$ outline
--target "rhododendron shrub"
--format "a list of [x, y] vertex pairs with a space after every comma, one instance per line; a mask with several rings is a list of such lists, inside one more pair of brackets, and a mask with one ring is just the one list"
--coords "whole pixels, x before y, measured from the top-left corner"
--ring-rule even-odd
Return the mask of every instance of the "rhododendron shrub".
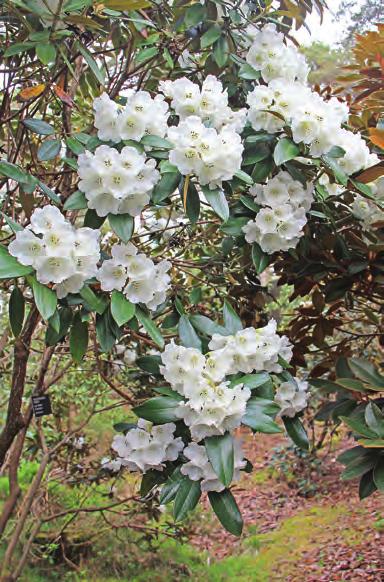
[[[142, 475], [141, 496], [172, 504], [175, 521], [181, 521], [194, 509], [205, 491], [220, 522], [230, 533], [241, 535], [242, 518], [230, 486], [252, 467], [241, 446], [247, 434], [285, 432], [298, 448], [311, 448], [305, 425], [305, 408], [321, 394], [330, 394], [324, 418], [343, 419], [360, 440], [359, 449], [342, 460], [357, 463], [347, 475], [362, 477], [362, 496], [383, 487], [382, 456], [382, 404], [374, 395], [383, 388], [383, 378], [367, 361], [354, 358], [354, 340], [365, 334], [348, 313], [356, 308], [373, 322], [372, 306], [359, 304], [366, 291], [369, 300], [381, 302], [382, 217], [382, 170], [378, 148], [369, 148], [363, 135], [348, 128], [349, 110], [345, 97], [311, 89], [307, 81], [308, 69], [305, 59], [286, 33], [286, 26], [267, 11], [261, 17], [247, 1], [236, 14], [221, 2], [192, 3], [191, 7], [175, 1], [174, 18], [144, 7], [149, 20], [133, 17], [135, 35], [140, 36], [131, 65], [103, 82], [99, 77], [112, 66], [106, 57], [102, 70], [87, 49], [80, 50], [92, 87], [82, 116], [70, 110], [75, 126], [61, 134], [55, 111], [50, 112], [49, 123], [33, 108], [23, 120], [24, 130], [41, 140], [27, 164], [15, 156], [0, 161], [0, 173], [9, 187], [3, 205], [4, 228], [0, 257], [0, 270], [10, 301], [10, 327], [25, 346], [25, 333], [42, 319], [47, 349], [68, 344], [73, 361], [91, 360], [109, 387], [131, 404], [136, 422], [123, 423], [99, 465], [99, 479], [123, 478], [128, 471]], [[290, 322], [275, 319], [265, 308], [275, 286], [292, 285], [292, 300], [301, 297]], [[178, 30], [180, 46], [151, 45], [151, 26], [163, 33], [163, 27]], [[7, 419], [0, 441], [2, 462], [22, 426]], [[60, 154], [61, 166], [56, 179], [43, 178], [37, 164], [53, 163]], [[61, 95], [57, 85], [68, 117], [70, 94]], [[334, 346], [325, 338], [341, 333]], [[57, 38], [65, 31], [65, 14]]]

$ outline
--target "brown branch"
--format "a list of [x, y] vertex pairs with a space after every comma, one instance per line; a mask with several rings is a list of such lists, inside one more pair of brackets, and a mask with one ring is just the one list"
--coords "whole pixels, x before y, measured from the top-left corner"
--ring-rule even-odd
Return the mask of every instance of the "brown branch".
[[21, 412], [22, 400], [24, 391], [27, 367], [29, 356], [32, 337], [39, 320], [39, 314], [36, 308], [32, 307], [20, 337], [16, 339], [14, 346], [14, 361], [11, 388], [5, 425], [0, 435], [0, 467], [2, 466], [7, 452], [11, 446], [14, 439], [20, 430], [25, 425], [25, 421]]

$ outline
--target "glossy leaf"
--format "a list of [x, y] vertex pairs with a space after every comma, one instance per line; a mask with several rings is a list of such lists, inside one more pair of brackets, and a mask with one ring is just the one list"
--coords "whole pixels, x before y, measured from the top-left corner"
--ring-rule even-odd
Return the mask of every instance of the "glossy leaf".
[[290, 437], [296, 446], [300, 448], [305, 450], [309, 450], [309, 442], [307, 434], [305, 429], [299, 417], [290, 418], [284, 415], [282, 418], [287, 432]]
[[31, 118], [32, 119], [24, 119], [22, 122], [28, 129], [34, 133], [41, 135], [51, 135], [55, 133], [55, 131], [53, 127], [43, 120]]
[[25, 308], [25, 302], [23, 294], [18, 287], [14, 287], [10, 297], [9, 304], [9, 320], [11, 329], [14, 336], [18, 337], [22, 329], [23, 324], [24, 320]]
[[175, 498], [173, 510], [173, 513], [175, 521], [181, 521], [185, 519], [188, 514], [196, 507], [201, 495], [200, 482], [191, 480], [185, 476], [179, 485]]
[[291, 140], [287, 138], [281, 138], [278, 142], [274, 150], [273, 156], [275, 164], [279, 166], [292, 159], [300, 155], [300, 148]]
[[39, 161], [46, 161], [54, 159], [59, 153], [61, 148], [61, 142], [58, 140], [47, 140], [42, 143], [37, 152], [37, 157]]
[[114, 319], [119, 326], [123, 325], [127, 322], [134, 317], [136, 308], [121, 292], [114, 290], [111, 297], [111, 312]]
[[142, 404], [133, 408], [133, 412], [139, 417], [154, 423], [155, 424], [162, 424], [171, 422], [175, 422], [180, 419], [176, 413], [176, 409], [178, 408], [180, 401], [179, 399], [173, 398], [166, 396], [158, 396], [160, 397], [155, 397], [148, 400]]
[[195, 348], [201, 351], [202, 347], [201, 341], [194, 328], [186, 316], [182, 315], [179, 320], [178, 329], [180, 339], [183, 346], [191, 348]]
[[18, 262], [16, 258], [10, 255], [7, 248], [1, 245], [0, 246], [0, 279], [4, 279], [15, 278], [27, 275], [34, 271], [31, 266], [25, 266]]
[[133, 217], [129, 214], [108, 214], [108, 220], [110, 225], [112, 229], [119, 238], [125, 243], [129, 241], [132, 236], [134, 227], [134, 221]]
[[230, 490], [227, 489], [221, 492], [216, 492], [212, 491], [208, 493], [210, 503], [214, 511], [220, 522], [226, 530], [236, 536], [240, 536], [243, 528], [243, 522], [242, 517], [236, 502]]
[[37, 281], [35, 277], [30, 277], [28, 279], [32, 287], [35, 303], [38, 310], [44, 320], [47, 321], [53, 315], [56, 310], [57, 304], [57, 295], [53, 290]]
[[228, 487], [232, 481], [234, 469], [234, 443], [232, 435], [228, 432], [223, 435], [206, 437], [204, 442], [208, 458], [216, 474], [224, 486]]
[[88, 344], [88, 323], [83, 321], [82, 320], [80, 314], [76, 313], [73, 319], [73, 323], [71, 328], [70, 337], [70, 352], [74, 361], [78, 363], [82, 360], [87, 350]]
[[241, 320], [233, 308], [230, 303], [225, 300], [223, 310], [224, 324], [226, 329], [230, 334], [234, 334], [239, 331], [243, 329]]
[[160, 331], [154, 322], [147, 313], [137, 306], [135, 314], [138, 320], [143, 326], [149, 335], [156, 344], [161, 348], [163, 348], [165, 343], [164, 339]]

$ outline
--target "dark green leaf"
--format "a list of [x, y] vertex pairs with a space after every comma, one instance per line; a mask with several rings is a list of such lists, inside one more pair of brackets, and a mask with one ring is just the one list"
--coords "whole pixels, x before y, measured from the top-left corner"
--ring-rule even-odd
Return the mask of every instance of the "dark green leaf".
[[36, 278], [31, 276], [28, 279], [32, 287], [34, 297], [36, 306], [43, 319], [46, 321], [53, 315], [56, 310], [57, 304], [57, 295], [53, 290], [42, 284], [37, 281]]
[[347, 417], [343, 416], [340, 417], [343, 422], [355, 433], [364, 437], [371, 438], [375, 438], [377, 437], [376, 433], [369, 428], [361, 417], [356, 414]]
[[296, 446], [305, 450], [309, 450], [309, 442], [307, 434], [305, 429], [299, 417], [290, 418], [283, 415], [282, 419], [284, 423], [287, 432], [290, 437]]
[[212, 45], [221, 35], [221, 27], [216, 24], [212, 26], [201, 36], [200, 41], [200, 45], [202, 49], [206, 48]]
[[46, 122], [42, 120], [38, 119], [34, 119], [24, 119], [22, 122], [28, 129], [34, 133], [41, 135], [51, 135], [55, 133], [54, 128]]
[[96, 295], [92, 289], [86, 285], [80, 290], [80, 295], [84, 300], [91, 311], [95, 311], [96, 313], [101, 314], [106, 310], [107, 304], [106, 300], [101, 296]]
[[255, 80], [259, 79], [261, 75], [260, 71], [256, 71], [252, 66], [247, 63], [246, 64], [242, 64], [239, 70], [238, 75], [240, 78], [247, 80]]
[[384, 416], [379, 407], [375, 403], [371, 402], [366, 406], [365, 413], [365, 419], [368, 426], [371, 430], [375, 432], [378, 437], [384, 438]]
[[49, 44], [38, 44], [36, 47], [36, 54], [39, 60], [45, 65], [55, 62], [56, 56], [56, 47], [51, 43]]
[[181, 400], [166, 396], [161, 396], [159, 397], [155, 397], [148, 400], [142, 404], [133, 408], [133, 412], [139, 417], [154, 423], [155, 424], [163, 424], [171, 422], [176, 422], [180, 418], [175, 414]]
[[208, 189], [210, 188], [203, 186], [202, 190], [207, 201], [212, 208], [215, 212], [224, 222], [228, 220], [229, 216], [229, 208], [227, 200], [223, 191], [219, 189], [213, 190]]
[[148, 146], [158, 148], [171, 149], [174, 145], [168, 140], [155, 135], [146, 135], [142, 138], [140, 143], [144, 145], [144, 146]]
[[80, 314], [77, 312], [74, 316], [70, 334], [70, 352], [74, 361], [78, 363], [82, 360], [87, 350], [88, 344], [88, 323], [82, 321]]
[[111, 312], [114, 319], [119, 326], [123, 325], [127, 322], [134, 317], [136, 308], [121, 292], [114, 290], [111, 297]]
[[363, 381], [373, 385], [373, 386], [384, 387], [384, 378], [369, 361], [359, 358], [348, 358], [348, 364], [350, 368], [356, 377]]
[[181, 483], [184, 478], [180, 471], [180, 467], [177, 467], [173, 473], [169, 477], [162, 488], [160, 493], [159, 502], [161, 505], [166, 504], [174, 500], [176, 496], [178, 490]]
[[279, 166], [292, 159], [296, 157], [300, 154], [300, 148], [291, 140], [287, 138], [280, 139], [275, 147], [273, 156], [275, 164]]
[[88, 209], [85, 215], [84, 220], [84, 227], [88, 227], [94, 229], [98, 229], [104, 222], [106, 218], [106, 217], [99, 217], [95, 210], [91, 209]]
[[173, 512], [175, 521], [182, 521], [187, 515], [191, 511], [196, 507], [201, 495], [200, 483], [197, 481], [191, 481], [188, 477], [184, 477], [180, 483], [175, 498]]
[[220, 230], [226, 234], [234, 236], [238, 236], [244, 234], [242, 229], [248, 222], [250, 217], [230, 217], [226, 222], [221, 225]]
[[239, 331], [243, 329], [241, 320], [233, 308], [230, 303], [225, 300], [223, 310], [224, 324], [226, 329], [230, 334], [234, 334]]
[[18, 337], [22, 329], [24, 319], [25, 307], [25, 302], [23, 294], [19, 288], [15, 287], [12, 292], [10, 297], [9, 306], [9, 317], [10, 325], [12, 332], [15, 337]]
[[182, 315], [179, 320], [178, 329], [180, 339], [182, 344], [186, 347], [195, 348], [201, 351], [202, 347], [201, 341], [195, 330], [186, 315]]
[[26, 182], [29, 176], [24, 172], [17, 166], [5, 160], [0, 160], [0, 174], [16, 181], [20, 183]]
[[119, 238], [125, 243], [129, 241], [133, 233], [134, 225], [134, 221], [133, 217], [129, 214], [109, 214], [108, 217], [109, 223], [112, 229]]
[[69, 196], [65, 202], [64, 206], [64, 210], [78, 210], [87, 208], [87, 201], [84, 193], [78, 190], [73, 193], [73, 194]]
[[168, 172], [162, 175], [160, 180], [155, 187], [152, 193], [152, 201], [156, 204], [167, 198], [172, 194], [173, 194], [178, 187], [181, 179], [181, 174], [177, 172]]
[[51, 160], [56, 157], [59, 153], [61, 148], [61, 144], [60, 140], [47, 140], [42, 143], [37, 152], [37, 157], [39, 161], [46, 161]]
[[194, 183], [189, 181], [186, 200], [186, 213], [188, 217], [192, 224], [196, 223], [199, 217], [200, 209], [200, 200], [198, 192]]
[[136, 317], [146, 330], [149, 335], [152, 339], [160, 348], [164, 348], [164, 339], [160, 331], [147, 313], [146, 313], [140, 308], [136, 306], [136, 314], [135, 312]]
[[334, 158], [327, 156], [323, 156], [323, 158], [322, 158], [326, 165], [332, 172], [337, 181], [341, 184], [345, 186], [347, 186], [348, 182], [348, 178], [347, 174], [343, 171]]
[[223, 435], [217, 436], [206, 437], [204, 442], [208, 458], [216, 474], [224, 486], [228, 487], [232, 481], [234, 469], [234, 444], [232, 435], [228, 432]]
[[34, 42], [25, 41], [21, 43], [17, 43], [13, 44], [6, 49], [3, 56], [6, 58], [9, 57], [19, 54], [20, 54], [29, 50], [35, 46]]
[[219, 39], [215, 43], [213, 49], [213, 57], [218, 67], [223, 68], [227, 62], [229, 54], [228, 51], [228, 42], [224, 35], [221, 35]]
[[222, 524], [225, 529], [234, 535], [239, 536], [241, 535], [243, 527], [243, 521], [237, 504], [230, 490], [227, 489], [219, 493], [212, 491], [208, 493], [209, 500], [212, 507], [221, 524]]
[[54, 191], [49, 188], [43, 183], [41, 181], [37, 181], [40, 188], [46, 196], [56, 204], [61, 204], [61, 201], [59, 197]]
[[98, 341], [103, 352], [108, 352], [112, 349], [116, 342], [119, 338], [121, 334], [120, 328], [117, 325], [111, 314], [109, 309], [106, 309], [101, 315], [97, 313], [96, 322], [96, 332]]
[[361, 500], [369, 496], [377, 490], [377, 487], [374, 480], [373, 476], [373, 472], [372, 470], [362, 476], [360, 480], [359, 487], [359, 496], [360, 500]]
[[214, 333], [215, 334], [227, 335], [227, 330], [222, 326], [216, 323], [207, 317], [200, 315], [192, 315], [189, 319], [193, 326], [199, 331], [211, 337]]
[[161, 364], [161, 356], [148, 355], [150, 356], [143, 356], [137, 359], [137, 364], [139, 368], [153, 375], [160, 375], [160, 370], [159, 368]]
[[254, 181], [250, 175], [245, 172], [241, 170], [239, 170], [234, 174], [236, 178], [237, 178], [248, 185], [253, 185]]
[[85, 152], [85, 149], [83, 145], [74, 137], [67, 137], [65, 141], [68, 148], [77, 156]]
[[261, 274], [271, 262], [271, 256], [264, 252], [257, 243], [253, 243], [251, 252], [253, 264], [254, 264], [257, 274]]
[[242, 419], [242, 424], [250, 427], [254, 431], [262, 432], [268, 434], [280, 433], [281, 431], [280, 427], [275, 423], [273, 419], [279, 410], [278, 405], [271, 400], [257, 397], [252, 397], [247, 403], [246, 412]]
[[353, 479], [362, 475], [368, 472], [374, 467], [375, 463], [375, 457], [371, 456], [362, 456], [357, 458], [353, 461], [347, 465], [341, 475], [341, 480], [348, 480]]
[[375, 485], [379, 491], [384, 492], [384, 457], [382, 454], [378, 459], [373, 471], [373, 478]]
[[96, 62], [90, 52], [79, 43], [77, 43], [77, 47], [83, 56], [87, 64], [98, 82], [103, 86], [104, 84], [104, 75], [98, 66]]

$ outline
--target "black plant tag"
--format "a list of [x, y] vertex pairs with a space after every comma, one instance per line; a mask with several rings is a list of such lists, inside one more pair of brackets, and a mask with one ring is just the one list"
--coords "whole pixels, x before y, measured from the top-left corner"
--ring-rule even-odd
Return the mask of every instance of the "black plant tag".
[[50, 399], [48, 395], [41, 396], [32, 396], [32, 403], [34, 415], [37, 418], [47, 415], [52, 414], [52, 411]]

